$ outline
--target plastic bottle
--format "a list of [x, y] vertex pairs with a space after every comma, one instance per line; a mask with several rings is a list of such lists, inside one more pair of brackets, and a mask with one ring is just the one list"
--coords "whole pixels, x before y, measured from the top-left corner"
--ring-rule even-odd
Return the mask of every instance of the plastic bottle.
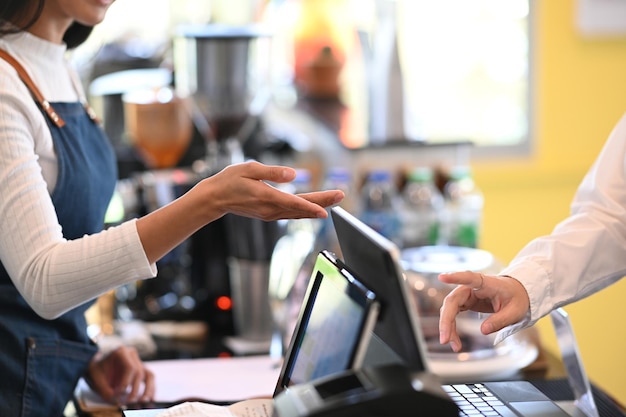
[[406, 184], [402, 193], [402, 246], [406, 248], [439, 244], [440, 226], [440, 215], [444, 206], [443, 195], [435, 185], [432, 168], [427, 167], [418, 167], [409, 173]]
[[475, 183], [470, 169], [466, 166], [456, 166], [450, 173], [450, 177], [444, 188], [444, 195], [446, 202], [446, 222], [445, 237], [446, 243], [452, 246], [458, 246], [476, 248], [479, 241], [482, 219], [482, 213], [484, 202], [484, 198], [482, 193]]
[[346, 167], [336, 166], [334, 167], [330, 167], [327, 171], [323, 187], [324, 190], [333, 189], [337, 189], [343, 191], [346, 197], [341, 201], [340, 206], [346, 210], [353, 213], [358, 209], [357, 206], [358, 201], [356, 200], [354, 195], [353, 178], [351, 170]]
[[[347, 168], [343, 167], [330, 167], [327, 171], [325, 180], [322, 189], [327, 190], [336, 189], [344, 192], [345, 196], [339, 205], [349, 212], [354, 213], [354, 201], [351, 171]], [[318, 235], [316, 246], [318, 251], [325, 249], [331, 251], [341, 258], [341, 252], [333, 222], [330, 215], [323, 220]]]
[[401, 238], [400, 233], [401, 221], [399, 211], [399, 197], [398, 192], [390, 171], [382, 169], [376, 169], [369, 172], [365, 183], [361, 191], [361, 220], [379, 233], [395, 243], [401, 246]]

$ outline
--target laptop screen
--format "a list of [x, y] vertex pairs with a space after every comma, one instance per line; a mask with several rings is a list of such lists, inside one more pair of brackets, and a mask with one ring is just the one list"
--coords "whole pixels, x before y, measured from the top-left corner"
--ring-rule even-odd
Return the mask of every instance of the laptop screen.
[[291, 341], [286, 353], [274, 395], [291, 385], [304, 383], [325, 376], [360, 366], [368, 344], [368, 339], [377, 317], [378, 307], [375, 294], [360, 283], [330, 252], [322, 251], [317, 258]]
[[393, 362], [401, 362], [411, 370], [420, 371], [428, 370], [421, 332], [417, 316], [417, 309], [409, 293], [400, 262], [400, 251], [397, 246], [345, 210], [339, 207], [332, 207], [331, 214], [344, 262], [360, 279], [366, 286], [376, 293], [381, 305], [380, 316], [374, 329], [364, 364], [372, 366]]

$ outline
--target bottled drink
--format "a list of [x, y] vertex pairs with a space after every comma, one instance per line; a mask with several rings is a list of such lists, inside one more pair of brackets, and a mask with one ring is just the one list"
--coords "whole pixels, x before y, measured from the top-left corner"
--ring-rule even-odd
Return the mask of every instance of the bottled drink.
[[[349, 169], [342, 167], [330, 167], [327, 172], [325, 181], [323, 185], [323, 189], [328, 190], [335, 189], [344, 191], [345, 197], [339, 205], [351, 213], [354, 209], [354, 197], [352, 191], [352, 175]], [[341, 253], [335, 229], [330, 215], [323, 220], [318, 235], [318, 240], [316, 244], [318, 251], [325, 249], [334, 253], [341, 257]]]
[[353, 212], [356, 208], [356, 204], [353, 193], [352, 178], [351, 172], [348, 168], [342, 167], [330, 167], [327, 172], [325, 181], [323, 187], [324, 190], [335, 189], [343, 191], [345, 195], [345, 197], [340, 204], [346, 211]]
[[479, 235], [481, 227], [483, 206], [484, 202], [483, 194], [476, 185], [474, 181], [469, 167], [463, 166], [458, 166], [451, 171], [449, 179], [444, 188], [444, 194], [446, 202], [446, 208], [445, 212], [446, 218], [446, 243], [452, 246], [459, 246], [476, 248], [478, 245]]
[[366, 224], [396, 244], [401, 245], [400, 228], [401, 224], [398, 209], [398, 195], [397, 188], [389, 171], [381, 169], [371, 170], [361, 191], [361, 220]]
[[432, 169], [428, 167], [418, 167], [409, 173], [406, 185], [402, 193], [402, 247], [413, 247], [439, 244], [440, 224], [440, 214], [444, 206], [443, 196], [435, 184]]

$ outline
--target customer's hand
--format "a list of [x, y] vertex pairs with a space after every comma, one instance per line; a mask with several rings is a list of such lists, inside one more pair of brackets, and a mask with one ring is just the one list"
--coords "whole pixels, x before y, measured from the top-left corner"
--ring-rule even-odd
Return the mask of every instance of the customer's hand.
[[506, 276], [491, 276], [469, 271], [446, 273], [439, 275], [439, 280], [444, 283], [458, 285], [445, 298], [441, 307], [439, 325], [440, 343], [444, 344], [449, 343], [455, 352], [460, 351], [462, 346], [460, 338], [456, 328], [456, 317], [458, 313], [469, 310], [478, 312], [493, 313], [481, 325], [481, 332], [486, 335], [523, 320], [529, 309], [529, 297], [523, 285], [514, 278]]
[[330, 190], [294, 195], [280, 190], [268, 183], [287, 183], [295, 180], [296, 172], [293, 168], [278, 166], [269, 166], [253, 161], [230, 165], [218, 173], [204, 180], [195, 187], [203, 191], [208, 202], [207, 208], [212, 208], [218, 212], [210, 213], [213, 217], [219, 217], [227, 213], [256, 218], [268, 221], [277, 219], [298, 218], [324, 218], [329, 215], [324, 208], [339, 203], [344, 197], [344, 192], [337, 190]]
[[135, 348], [123, 346], [111, 352], [107, 355], [97, 354], [89, 365], [87, 372], [86, 379], [92, 389], [107, 401], [120, 405], [137, 402], [142, 403], [152, 402], [155, 391], [154, 374], [145, 367]]

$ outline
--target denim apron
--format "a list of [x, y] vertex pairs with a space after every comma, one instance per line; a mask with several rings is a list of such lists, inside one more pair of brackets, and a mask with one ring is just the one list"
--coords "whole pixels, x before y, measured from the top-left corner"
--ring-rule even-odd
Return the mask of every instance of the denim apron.
[[[86, 322], [84, 314], [93, 301], [76, 308], [54, 320], [46, 320], [37, 315], [28, 305], [13, 284], [4, 267], [0, 263], [0, 416], [25, 417], [62, 416], [64, 408], [71, 399], [75, 385], [86, 369], [97, 348], [86, 334]], [[44, 110], [45, 106], [39, 105], [49, 125], [58, 161], [58, 180], [51, 197], [65, 238], [69, 240], [102, 231], [104, 224], [104, 216], [115, 186], [117, 174], [114, 153], [100, 126], [92, 120], [82, 103], [49, 103], [66, 124], [59, 128]]]

